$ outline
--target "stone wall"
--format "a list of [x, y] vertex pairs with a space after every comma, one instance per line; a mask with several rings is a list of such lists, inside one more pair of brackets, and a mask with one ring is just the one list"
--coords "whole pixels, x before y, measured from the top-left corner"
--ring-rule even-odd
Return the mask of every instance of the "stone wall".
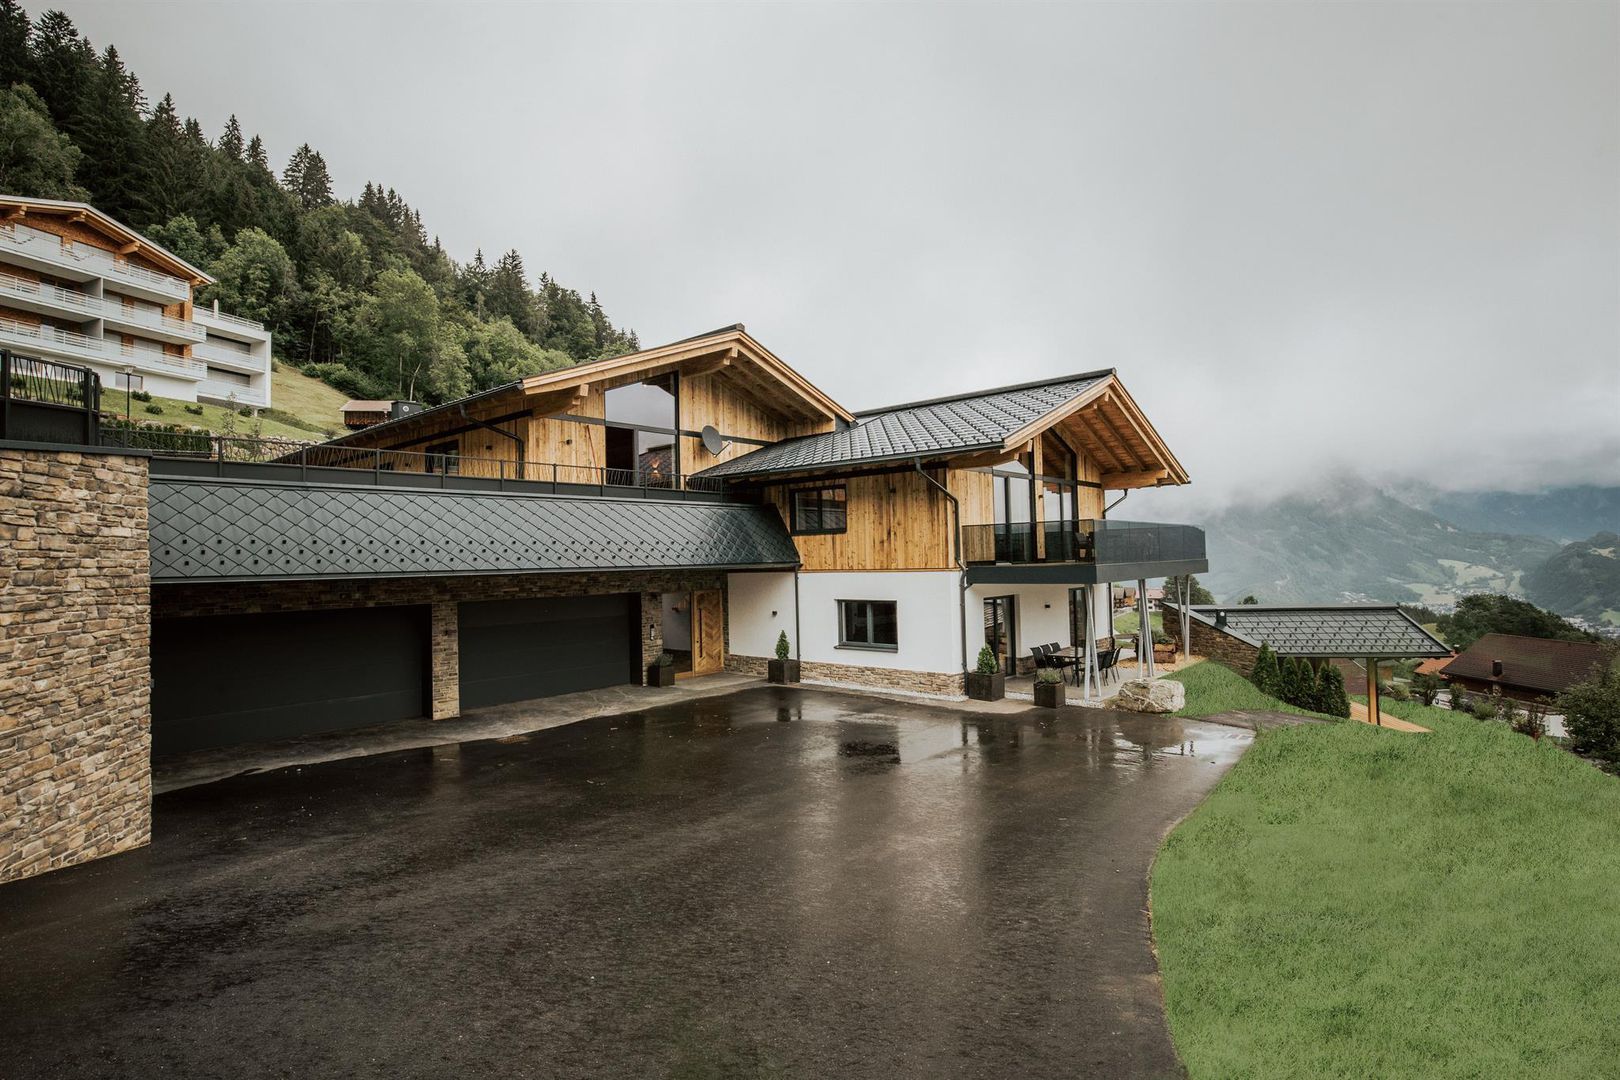
[[[839, 683], [879, 689], [899, 690], [962, 697], [965, 693], [963, 675], [959, 673], [926, 672], [810, 661], [802, 661], [801, 666], [801, 680]], [[765, 677], [769, 658], [727, 653], [726, 666], [728, 671]]]
[[1164, 618], [1164, 629], [1176, 642], [1178, 650], [1184, 654], [1216, 660], [1248, 676], [1258, 656], [1258, 648], [1195, 619], [1190, 620], [1191, 648], [1184, 648], [1181, 640], [1181, 618], [1174, 608], [1166, 604]]
[[146, 459], [138, 456], [0, 448], [0, 882], [36, 874], [146, 844], [150, 839], [149, 592]]
[[640, 634], [643, 673], [662, 651], [662, 593], [717, 589], [726, 592], [726, 574], [716, 571], [644, 571], [489, 575], [336, 581], [265, 582], [261, 583], [195, 582], [159, 584], [152, 592], [152, 615], [161, 618], [428, 604], [432, 606], [432, 718], [449, 719], [460, 714], [458, 604], [468, 601], [634, 593], [640, 595]]

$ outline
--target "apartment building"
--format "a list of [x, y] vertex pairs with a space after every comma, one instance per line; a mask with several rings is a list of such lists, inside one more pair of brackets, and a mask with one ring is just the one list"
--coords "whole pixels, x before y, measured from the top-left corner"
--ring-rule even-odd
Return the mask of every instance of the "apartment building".
[[212, 283], [209, 275], [86, 203], [0, 195], [0, 347], [19, 354], [89, 367], [99, 374], [106, 390], [142, 390], [162, 397], [260, 408], [271, 405], [270, 369], [271, 335], [261, 324], [194, 303], [194, 290]]

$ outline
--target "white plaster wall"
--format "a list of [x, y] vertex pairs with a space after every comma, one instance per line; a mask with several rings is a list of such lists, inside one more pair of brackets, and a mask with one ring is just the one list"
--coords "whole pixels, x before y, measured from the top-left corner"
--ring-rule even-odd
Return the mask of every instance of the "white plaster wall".
[[[961, 645], [957, 630], [959, 615], [959, 573], [953, 571], [892, 572], [883, 571], [803, 573], [800, 578], [803, 660], [914, 671], [954, 673], [961, 671]], [[839, 647], [838, 600], [875, 600], [896, 602], [898, 649], [893, 652]]]
[[792, 643], [795, 635], [793, 572], [752, 572], [729, 574], [727, 583], [729, 651], [737, 655], [774, 658], [778, 634], [785, 631]]
[[[969, 666], [976, 664], [979, 650], [985, 644], [983, 603], [987, 598], [1015, 596], [1015, 644], [1020, 658], [1027, 658], [1033, 645], [1055, 642], [1066, 647], [1070, 645], [1068, 585], [1017, 585], [983, 584], [968, 589], [968, 609], [965, 616], [969, 642]], [[1099, 587], [1093, 590], [1094, 626], [1106, 634], [1110, 616], [1106, 589]]]

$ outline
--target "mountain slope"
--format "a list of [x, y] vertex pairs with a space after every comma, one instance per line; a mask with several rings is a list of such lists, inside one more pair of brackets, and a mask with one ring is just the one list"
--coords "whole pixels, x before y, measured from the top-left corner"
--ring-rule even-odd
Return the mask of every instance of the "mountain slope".
[[1524, 577], [1527, 594], [1534, 602], [1557, 612], [1620, 625], [1620, 536], [1613, 532], [1602, 532], [1584, 541], [1571, 543]]
[[1441, 492], [1416, 486], [1392, 492], [1399, 499], [1467, 530], [1547, 537], [1566, 543], [1604, 531], [1620, 531], [1620, 488], [1585, 485], [1528, 493], [1497, 491]]
[[1430, 512], [1414, 508], [1359, 480], [1343, 478], [1328, 482], [1314, 494], [1290, 496], [1264, 506], [1232, 508], [1202, 522], [1208, 535], [1210, 570], [1203, 580], [1219, 598], [1231, 600], [1252, 592], [1266, 603], [1298, 603], [1364, 600], [1449, 603], [1459, 591], [1523, 592], [1523, 575], [1558, 552], [1557, 542], [1545, 538], [1466, 531]]

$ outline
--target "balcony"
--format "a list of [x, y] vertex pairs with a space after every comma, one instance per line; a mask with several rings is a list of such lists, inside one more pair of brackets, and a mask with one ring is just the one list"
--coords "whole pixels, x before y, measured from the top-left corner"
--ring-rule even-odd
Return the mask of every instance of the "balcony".
[[7, 306], [59, 318], [87, 321], [100, 317], [103, 304], [101, 299], [48, 283], [31, 280], [0, 271], [0, 301]]
[[216, 312], [211, 307], [199, 305], [193, 308], [194, 321], [210, 329], [228, 336], [237, 336], [245, 340], [259, 341], [269, 339], [270, 333], [260, 322], [221, 312]]
[[269, 356], [258, 356], [246, 351], [210, 341], [198, 342], [192, 346], [192, 356], [206, 362], [211, 366], [227, 368], [249, 374], [263, 374], [269, 369]]
[[103, 302], [101, 317], [109, 329], [130, 333], [175, 344], [190, 344], [202, 341], [206, 336], [203, 328], [191, 322], [165, 315], [160, 312], [108, 300]]
[[266, 407], [269, 403], [269, 396], [266, 389], [244, 385], [225, 380], [208, 379], [204, 378], [197, 386], [197, 397], [232, 405]]
[[59, 236], [19, 224], [0, 225], [0, 254], [8, 260], [59, 276], [84, 281], [102, 278], [119, 283], [119, 289], [147, 299], [168, 303], [187, 299], [191, 293], [190, 282], [138, 266], [116, 257], [112, 252], [82, 244], [65, 243]]
[[45, 359], [64, 359], [70, 362], [93, 362], [111, 368], [131, 367], [137, 371], [193, 379], [202, 379], [207, 365], [186, 357], [167, 354], [155, 349], [135, 348], [114, 339], [105, 339], [43, 325], [31, 325], [0, 316], [0, 347], [13, 348], [25, 354], [37, 355]]
[[1087, 520], [1074, 523], [1027, 523], [968, 525], [961, 528], [961, 557], [968, 567], [969, 582], [1094, 584], [1208, 571], [1204, 531], [1191, 525], [1105, 520]]

